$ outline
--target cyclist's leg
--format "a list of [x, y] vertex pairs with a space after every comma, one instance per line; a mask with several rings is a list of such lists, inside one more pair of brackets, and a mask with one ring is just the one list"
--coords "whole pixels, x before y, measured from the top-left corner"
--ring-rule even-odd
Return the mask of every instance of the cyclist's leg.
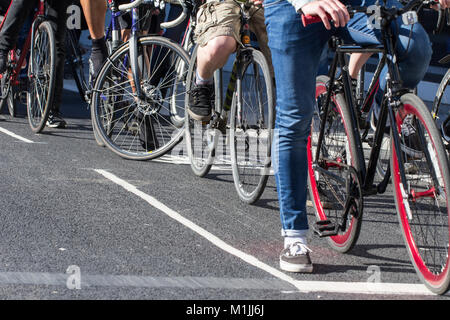
[[210, 2], [202, 5], [197, 15], [197, 26], [195, 32], [196, 41], [199, 45], [197, 53], [197, 65], [195, 85], [190, 94], [190, 101], [188, 111], [193, 119], [201, 121], [207, 121], [211, 118], [213, 87], [213, 75], [216, 70], [223, 67], [226, 63], [230, 55], [236, 50], [237, 42], [241, 40], [239, 38], [240, 22], [240, 7], [232, 1], [226, 1], [224, 2]]
[[35, 8], [37, 2], [28, 0], [16, 0], [11, 2], [11, 3], [6, 16], [3, 21], [0, 33], [0, 73], [3, 73], [5, 71], [7, 58], [7, 52], [13, 48], [16, 44], [20, 34], [21, 29], [27, 18], [32, 12], [33, 8]]
[[352, 79], [357, 79], [358, 75], [359, 72], [364, 64], [365, 64], [372, 54], [370, 53], [354, 53], [350, 55], [349, 64], [349, 73]]
[[[432, 55], [431, 44], [428, 35], [422, 26], [418, 22], [412, 26], [405, 26], [400, 16], [393, 25], [396, 36], [396, 50], [399, 69], [403, 84], [407, 88], [414, 89], [423, 78], [427, 70]], [[380, 29], [375, 26], [371, 29], [370, 18], [365, 14], [361, 13], [357, 13], [349, 22], [345, 31], [340, 33], [344, 39], [356, 42], [362, 44], [381, 44], [381, 34]], [[386, 84], [386, 76], [387, 68], [385, 67], [380, 77], [380, 89], [377, 94], [376, 98], [377, 104], [381, 103], [382, 98]], [[401, 7], [401, 4], [396, 0], [387, 0], [387, 7]], [[351, 5], [362, 5], [362, 0], [352, 0]], [[368, 6], [375, 3], [375, 0], [365, 0], [364, 5]]]
[[274, 74], [273, 70], [271, 54], [270, 50], [268, 46], [268, 39], [264, 16], [264, 9], [261, 7], [257, 7], [253, 6], [250, 11], [251, 20], [250, 21], [250, 30], [256, 35], [261, 52], [263, 53], [268, 63], [270, 72], [273, 79], [274, 78]]
[[92, 40], [92, 51], [90, 59], [90, 75], [96, 75], [101, 67], [104, 61], [108, 57], [108, 52], [104, 36], [105, 18], [107, 7], [105, 0], [80, 0], [89, 30]]
[[52, 0], [48, 1], [49, 12], [55, 11], [55, 21], [52, 25], [54, 30], [55, 38], [55, 46], [56, 50], [55, 63], [56, 67], [55, 86], [52, 109], [49, 118], [49, 122], [54, 127], [65, 127], [66, 123], [60, 116], [60, 107], [62, 99], [62, 94], [64, 78], [64, 70], [66, 49], [65, 48], [66, 25], [67, 17], [67, 8], [69, 4], [69, 0]]
[[272, 161], [274, 169], [280, 208], [280, 214], [283, 234], [286, 247], [290, 242], [297, 241], [305, 243], [308, 226], [306, 206], [307, 188], [307, 144], [314, 107], [315, 91], [315, 80], [319, 64], [321, 53], [330, 35], [321, 23], [304, 28], [300, 16], [289, 2], [285, 1], [280, 2], [271, 0], [266, 0], [264, 10], [270, 47], [276, 82], [276, 111], [275, 128], [272, 151]]
[[7, 15], [4, 20], [0, 33], [0, 50], [4, 50], [7, 51], [12, 49], [15, 45], [19, 36], [22, 27], [25, 21], [35, 7], [37, 2], [38, 1], [22, 0], [14, 0], [11, 4]]

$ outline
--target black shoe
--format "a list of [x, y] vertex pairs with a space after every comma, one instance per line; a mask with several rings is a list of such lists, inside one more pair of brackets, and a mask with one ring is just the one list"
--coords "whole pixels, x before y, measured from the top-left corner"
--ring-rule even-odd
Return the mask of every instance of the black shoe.
[[139, 139], [143, 148], [149, 152], [155, 150], [159, 148], [159, 143], [150, 117], [149, 116], [145, 116], [144, 121], [142, 121], [139, 127]]
[[406, 153], [405, 154], [414, 159], [420, 159], [424, 156], [423, 151], [420, 140], [420, 138], [413, 124], [413, 117], [409, 114], [404, 120], [401, 126], [402, 141], [401, 146], [402, 151]]
[[54, 128], [65, 128], [66, 126], [66, 122], [61, 116], [59, 112], [51, 112], [46, 123], [47, 127]]
[[0, 50], [0, 74], [6, 73], [5, 72], [7, 67], [8, 56], [8, 52], [6, 51]]
[[198, 85], [194, 84], [194, 88], [189, 92], [189, 106], [187, 110], [192, 118], [198, 121], [209, 121], [211, 118], [212, 110], [214, 103], [214, 85]]

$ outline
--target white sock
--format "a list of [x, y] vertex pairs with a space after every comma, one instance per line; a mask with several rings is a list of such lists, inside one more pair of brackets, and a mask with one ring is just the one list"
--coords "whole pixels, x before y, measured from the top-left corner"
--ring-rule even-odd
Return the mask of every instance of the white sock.
[[208, 85], [213, 84], [213, 77], [212, 77], [208, 79], [204, 79], [199, 75], [197, 71], [196, 72], [196, 79], [195, 83], [198, 85]]
[[305, 245], [307, 245], [307, 238], [305, 237], [284, 237], [284, 248], [286, 248], [290, 246], [290, 245], [294, 243], [299, 242]]

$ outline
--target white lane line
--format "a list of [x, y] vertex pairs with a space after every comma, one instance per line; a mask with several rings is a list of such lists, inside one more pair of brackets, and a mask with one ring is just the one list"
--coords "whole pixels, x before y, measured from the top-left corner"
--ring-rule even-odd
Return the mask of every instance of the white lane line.
[[356, 283], [352, 282], [307, 281], [296, 280], [277, 269], [270, 266], [257, 259], [257, 258], [231, 246], [216, 236], [182, 216], [153, 197], [141, 191], [126, 181], [105, 170], [99, 169], [93, 169], [98, 173], [128, 191], [139, 197], [154, 207], [198, 234], [221, 249], [239, 258], [247, 263], [264, 271], [281, 280], [285, 281], [295, 287], [301, 293], [320, 292], [345, 293], [362, 294], [421, 295], [433, 295], [423, 284], [380, 283], [360, 282]]
[[0, 127], [0, 132], [2, 132], [14, 138], [27, 143], [34, 143], [34, 142], [30, 140], [20, 136], [4, 128]]
[[[262, 290], [278, 290], [285, 291], [292, 288], [285, 282], [278, 279], [260, 279], [238, 278], [195, 277], [161, 277], [126, 275], [94, 275], [84, 274], [81, 269], [79, 276], [80, 288], [91, 287], [129, 287], [152, 288], [177, 288], [200, 289]], [[71, 279], [71, 274], [51, 273], [25, 272], [0, 272], [0, 284], [6, 285], [10, 284], [21, 285], [46, 285], [65, 286]]]

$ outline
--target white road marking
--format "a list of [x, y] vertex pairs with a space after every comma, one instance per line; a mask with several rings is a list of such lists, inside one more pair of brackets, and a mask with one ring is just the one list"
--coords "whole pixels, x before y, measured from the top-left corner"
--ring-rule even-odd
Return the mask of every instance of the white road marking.
[[285, 281], [295, 287], [301, 293], [320, 292], [345, 293], [360, 294], [409, 295], [433, 295], [423, 284], [380, 283], [360, 282], [340, 282], [318, 281], [306, 281], [296, 280], [277, 269], [270, 266], [257, 259], [257, 258], [231, 246], [216, 236], [181, 215], [153, 197], [141, 191], [126, 181], [105, 170], [97, 169], [93, 169], [98, 173], [128, 191], [139, 197], [154, 207], [198, 234], [210, 242], [224, 251], [237, 257], [249, 264], [260, 269], [281, 280]]
[[34, 142], [30, 140], [20, 136], [4, 128], [0, 127], [0, 132], [2, 132], [14, 138], [27, 143], [34, 143]]
[[[195, 277], [158, 277], [146, 276], [124, 275], [93, 275], [85, 274], [80, 270], [80, 288], [91, 287], [129, 287], [152, 288], [178, 288], [201, 289], [225, 289], [248, 290], [276, 290], [285, 291], [292, 288], [283, 281], [276, 279], [260, 279], [238, 278]], [[0, 272], [0, 284], [33, 285], [48, 285], [65, 286], [70, 275], [71, 274], [27, 272]]]

